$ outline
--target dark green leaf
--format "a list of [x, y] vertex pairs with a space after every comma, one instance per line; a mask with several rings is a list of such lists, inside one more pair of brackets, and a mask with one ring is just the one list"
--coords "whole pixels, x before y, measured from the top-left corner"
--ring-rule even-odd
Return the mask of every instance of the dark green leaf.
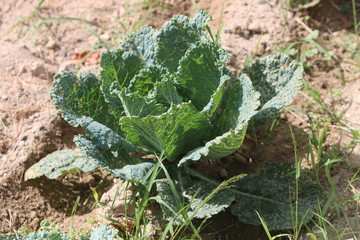
[[145, 162], [141, 159], [134, 156], [130, 156], [127, 152], [120, 148], [116, 151], [103, 150], [98, 147], [91, 141], [84, 136], [80, 135], [74, 137], [74, 142], [84, 154], [98, 164], [99, 167], [103, 167], [115, 176], [123, 180], [140, 181], [152, 167], [154, 163]]
[[237, 191], [236, 200], [231, 209], [233, 214], [237, 216], [242, 221], [249, 224], [262, 225], [256, 213], [256, 210], [265, 221], [270, 230], [281, 229], [293, 229], [295, 226], [295, 218], [298, 218], [297, 224], [303, 222], [305, 225], [313, 216], [319, 203], [321, 203], [324, 193], [320, 185], [309, 176], [303, 173], [299, 179], [298, 202], [298, 212], [296, 215], [296, 201], [295, 168], [289, 163], [269, 163], [257, 173], [248, 176], [237, 182], [237, 186], [235, 190]]
[[83, 129], [84, 127], [86, 136], [93, 141], [93, 143], [97, 145], [99, 147], [105, 150], [114, 150], [120, 147], [120, 146], [123, 147], [126, 152], [129, 152], [134, 150], [134, 146], [112, 130], [104, 125], [97, 122], [90, 118], [83, 118], [80, 124]]

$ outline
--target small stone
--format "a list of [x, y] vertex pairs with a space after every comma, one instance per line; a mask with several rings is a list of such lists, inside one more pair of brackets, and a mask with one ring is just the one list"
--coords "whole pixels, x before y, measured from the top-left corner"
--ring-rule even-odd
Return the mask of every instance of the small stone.
[[101, 35], [100, 38], [105, 41], [109, 41], [111, 38], [109, 34], [107, 33], [105, 33]]
[[14, 70], [14, 65], [11, 65], [9, 66], [5, 69], [9, 72], [12, 72], [10, 71]]
[[1, 101], [2, 100], [6, 101], [10, 98], [6, 95], [2, 95], [1, 97]]
[[31, 211], [29, 215], [29, 218], [32, 219], [36, 218], [37, 216], [37, 212], [35, 211]]
[[224, 178], [228, 177], [228, 173], [226, 169], [221, 169], [220, 171], [220, 175], [223, 179]]
[[252, 34], [252, 32], [248, 30], [244, 30], [242, 33], [242, 36], [246, 39], [250, 39], [250, 38]]
[[96, 181], [94, 177], [90, 174], [86, 174], [88, 175], [84, 175], [82, 178], [82, 182], [90, 186], [94, 186], [96, 185]]
[[28, 70], [26, 66], [22, 66], [21, 71], [22, 73], [26, 73]]
[[38, 62], [33, 64], [31, 70], [32, 76], [41, 78], [42, 79], [47, 79], [47, 71], [44, 65]]
[[47, 42], [46, 46], [48, 49], [55, 50], [59, 49], [59, 45], [52, 39], [51, 39]]

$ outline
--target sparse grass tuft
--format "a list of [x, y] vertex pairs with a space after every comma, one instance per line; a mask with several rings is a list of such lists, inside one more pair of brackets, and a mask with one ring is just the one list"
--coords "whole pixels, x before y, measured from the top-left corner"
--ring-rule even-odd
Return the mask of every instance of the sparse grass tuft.
[[10, 28], [6, 33], [6, 35], [13, 31], [17, 30], [17, 37], [20, 38], [24, 37], [28, 32], [31, 36], [32, 41], [34, 41], [40, 30], [44, 27], [48, 28], [49, 33], [54, 34], [48, 24], [48, 23], [52, 22], [73, 21], [77, 21], [87, 23], [91, 23], [84, 19], [79, 18], [65, 17], [45, 17], [41, 14], [41, 10], [43, 3], [44, 5], [45, 0], [40, 0], [29, 15], [25, 17], [21, 16], [17, 17], [20, 19], [13, 25]]

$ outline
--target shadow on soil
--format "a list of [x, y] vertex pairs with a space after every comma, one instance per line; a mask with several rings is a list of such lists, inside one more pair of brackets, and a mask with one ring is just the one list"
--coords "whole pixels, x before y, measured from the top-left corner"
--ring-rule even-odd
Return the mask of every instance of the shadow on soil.
[[213, 239], [220, 240], [237, 239], [246, 240], [258, 240], [267, 239], [267, 236], [265, 232], [262, 227], [245, 224], [239, 221], [237, 217], [233, 216], [230, 212], [226, 211], [215, 216], [211, 218], [208, 222], [209, 225], [204, 229], [201, 235], [203, 240], [215, 240]]
[[[330, 32], [330, 33], [342, 30], [348, 30], [352, 32], [354, 31], [354, 27], [353, 10], [352, 0], [321, 0], [320, 3], [313, 8], [308, 11], [311, 17], [313, 26], [311, 26], [324, 32]], [[360, 13], [360, 7], [356, 5], [357, 13], [358, 17]], [[358, 4], [358, 1], [353, 1], [357, 4]]]
[[96, 189], [100, 196], [105, 192], [105, 186], [109, 186], [113, 181], [106, 179], [102, 182], [101, 187], [96, 186], [102, 180], [102, 176], [98, 174], [87, 174], [79, 173], [77, 174], [69, 174], [65, 176], [60, 180], [53, 180], [42, 177], [28, 181], [24, 183], [26, 187], [30, 186], [38, 189], [40, 194], [53, 209], [68, 216], [71, 216], [72, 210], [75, 205], [77, 198], [80, 198], [77, 208], [76, 215], [82, 215], [91, 212], [95, 204], [95, 202], [91, 188], [98, 188]]

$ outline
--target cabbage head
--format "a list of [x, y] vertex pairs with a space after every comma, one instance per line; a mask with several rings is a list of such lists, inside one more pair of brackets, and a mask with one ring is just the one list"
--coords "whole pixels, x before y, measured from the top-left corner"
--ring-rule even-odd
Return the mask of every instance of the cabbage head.
[[48, 166], [44, 161], [27, 172], [30, 179], [52, 167], [47, 176], [56, 177], [71, 167], [69, 162], [77, 162], [76, 168], [89, 171], [99, 165], [106, 168], [116, 176], [128, 180], [138, 180], [154, 165], [151, 160], [138, 157], [139, 153], [162, 155], [169, 161], [180, 166], [195, 161], [223, 158], [236, 151], [242, 144], [248, 125], [258, 123], [276, 116], [283, 107], [291, 102], [300, 86], [303, 70], [300, 64], [281, 54], [268, 55], [257, 60], [250, 66], [245, 68], [241, 76], [233, 77], [227, 67], [229, 55], [221, 46], [210, 37], [206, 30], [207, 23], [212, 18], [206, 12], [199, 12], [192, 18], [180, 15], [174, 17], [159, 30], [149, 27], [145, 27], [130, 35], [119, 48], [102, 53], [100, 65], [102, 69], [97, 75], [92, 73], [82, 73], [78, 76], [70, 72], [63, 72], [54, 76], [54, 84], [51, 90], [51, 98], [54, 105], [62, 114], [63, 118], [73, 126], [83, 128], [86, 132], [73, 138], [79, 149], [72, 152], [65, 150], [48, 157], [62, 159], [57, 166]]

